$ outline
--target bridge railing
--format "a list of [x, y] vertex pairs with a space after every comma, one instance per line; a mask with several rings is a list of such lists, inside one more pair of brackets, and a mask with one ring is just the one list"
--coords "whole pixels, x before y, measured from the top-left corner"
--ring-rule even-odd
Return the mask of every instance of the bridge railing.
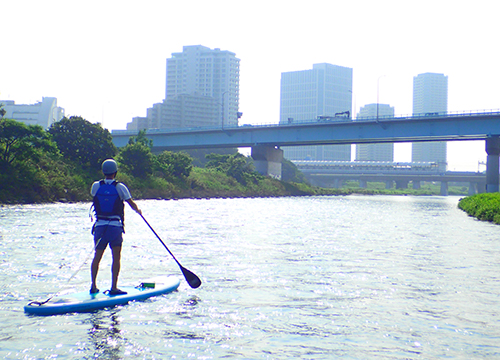
[[[173, 133], [180, 132], [200, 132], [216, 130], [225, 130], [266, 127], [285, 126], [307, 125], [319, 123], [353, 122], [354, 121], [372, 122], [392, 120], [412, 120], [420, 118], [429, 118], [427, 117], [440, 118], [463, 116], [492, 115], [500, 115], [500, 109], [489, 109], [491, 110], [459, 111], [437, 112], [431, 112], [406, 115], [380, 115], [377, 117], [361, 117], [353, 118], [342, 116], [324, 118], [326, 117], [306, 120], [294, 120], [291, 122], [265, 123], [258, 123], [238, 125], [210, 126], [196, 127], [176, 128], [146, 129], [147, 134], [162, 133], [169, 132]], [[133, 136], [138, 134], [138, 130], [112, 130], [112, 134], [119, 135], [126, 135]]]

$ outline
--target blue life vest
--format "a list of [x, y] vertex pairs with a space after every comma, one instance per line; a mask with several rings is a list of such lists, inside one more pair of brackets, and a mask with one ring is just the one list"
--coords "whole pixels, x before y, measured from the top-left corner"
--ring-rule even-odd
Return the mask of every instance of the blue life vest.
[[95, 214], [98, 220], [119, 220], [124, 224], [124, 203], [120, 197], [116, 188], [117, 183], [118, 182], [114, 181], [110, 184], [108, 184], [103, 180], [100, 181], [100, 186], [95, 195], [93, 199], [93, 205]]

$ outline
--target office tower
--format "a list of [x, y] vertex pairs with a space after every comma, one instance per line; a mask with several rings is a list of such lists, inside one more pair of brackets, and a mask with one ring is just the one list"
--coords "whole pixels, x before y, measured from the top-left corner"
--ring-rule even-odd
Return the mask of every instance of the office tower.
[[[356, 144], [356, 161], [388, 161], [392, 162], [394, 159], [394, 143], [382, 143], [380, 144]], [[375, 120], [378, 114], [379, 119], [394, 117], [394, 108], [387, 104], [368, 104], [361, 108], [356, 118], [356, 121], [361, 121], [365, 119]]]
[[[413, 115], [429, 116], [447, 113], [448, 85], [448, 77], [442, 74], [432, 73], [424, 73], [414, 77], [413, 86]], [[412, 144], [412, 162], [437, 162], [440, 169], [446, 171], [447, 153], [446, 142], [421, 142]]]
[[[165, 99], [169, 100], [187, 94], [191, 96], [190, 101], [201, 109], [207, 102], [207, 98], [211, 99], [218, 107], [219, 125], [228, 126], [237, 126], [238, 120], [239, 96], [239, 64], [240, 60], [236, 58], [234, 53], [217, 49], [212, 50], [206, 47], [198, 45], [199, 46], [183, 46], [183, 53], [173, 53], [171, 58], [167, 60], [166, 92]], [[199, 102], [194, 100], [199, 97]]]
[[0, 100], [0, 104], [4, 104], [3, 108], [6, 112], [3, 118], [16, 120], [22, 122], [27, 125], [39, 125], [46, 129], [48, 129], [53, 123], [61, 120], [64, 116], [64, 109], [57, 106], [57, 99], [53, 97], [43, 97], [42, 100], [34, 104], [26, 105], [28, 104], [15, 104], [15, 101], [9, 100]]
[[154, 104], [152, 108], [147, 109], [147, 117], [134, 117], [132, 123], [127, 124], [127, 130], [140, 130], [146, 126], [150, 128], [174, 128], [197, 127], [230, 127], [238, 125], [239, 111], [239, 61], [232, 52], [196, 45], [198, 46], [183, 46], [183, 52], [173, 53], [171, 58], [167, 59], [165, 98], [162, 103]]
[[[299, 122], [320, 121], [350, 121], [350, 114], [352, 106], [352, 69], [340, 66], [324, 63], [314, 64], [312, 69], [281, 73], [280, 124], [291, 124]], [[323, 146], [311, 146], [283, 147], [284, 157], [290, 160], [322, 160], [351, 161], [351, 145], [325, 145]], [[336, 113], [340, 116], [335, 117]]]

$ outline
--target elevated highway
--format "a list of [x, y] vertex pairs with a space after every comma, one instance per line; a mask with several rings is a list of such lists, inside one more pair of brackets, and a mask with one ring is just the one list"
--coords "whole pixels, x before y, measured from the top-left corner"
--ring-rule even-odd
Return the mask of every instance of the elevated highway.
[[[153, 141], [155, 151], [204, 148], [251, 147], [257, 170], [264, 174], [277, 177], [281, 177], [282, 146], [382, 143], [441, 141], [485, 140], [487, 156], [487, 181], [486, 188], [489, 193], [499, 191], [500, 117], [500, 112], [494, 112], [450, 114], [433, 113], [420, 116], [409, 116], [372, 119], [353, 121], [348, 118], [341, 118], [337, 121], [311, 121], [278, 125], [246, 126], [227, 128], [207, 128], [148, 130], [146, 136]], [[137, 132], [114, 130], [112, 135], [115, 145], [121, 147], [126, 145], [130, 136], [137, 135]]]
[[437, 163], [378, 162], [305, 161], [293, 161], [299, 170], [304, 173], [307, 179], [314, 185], [325, 187], [333, 187], [337, 188], [341, 187], [344, 181], [351, 180], [359, 181], [360, 186], [366, 188], [368, 182], [384, 182], [387, 189], [393, 188], [395, 182], [397, 188], [406, 188], [411, 181], [413, 189], [419, 189], [421, 182], [437, 182], [441, 183], [441, 195], [448, 195], [448, 185], [450, 182], [467, 183], [469, 188], [469, 195], [485, 191], [486, 181], [486, 174], [479, 172], [472, 172], [440, 171]]

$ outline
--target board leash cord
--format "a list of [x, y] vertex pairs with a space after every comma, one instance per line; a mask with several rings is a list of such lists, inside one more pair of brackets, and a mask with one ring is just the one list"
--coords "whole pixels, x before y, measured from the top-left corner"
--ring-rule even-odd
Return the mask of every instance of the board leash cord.
[[[62, 287], [63, 288], [76, 276], [87, 262], [92, 254], [94, 253], [97, 247], [103, 238], [101, 237], [96, 243], [93, 248], [89, 253], [84, 261], [79, 267], [71, 276]], [[42, 302], [36, 301], [31, 302], [27, 305], [36, 305], [40, 306], [45, 304], [47, 303], [60, 293], [63, 290], [59, 290], [59, 291], [55, 293], [46, 300]], [[109, 224], [109, 222], [108, 221], [108, 225], [104, 225], [106, 226], [105, 232], [106, 231]], [[105, 231], [103, 234], [104, 235]]]
[[36, 305], [41, 306], [45, 304], [51, 300], [52, 298], [52, 297], [43, 302], [33, 301], [29, 303], [28, 302], [28, 306], [32, 306]]

